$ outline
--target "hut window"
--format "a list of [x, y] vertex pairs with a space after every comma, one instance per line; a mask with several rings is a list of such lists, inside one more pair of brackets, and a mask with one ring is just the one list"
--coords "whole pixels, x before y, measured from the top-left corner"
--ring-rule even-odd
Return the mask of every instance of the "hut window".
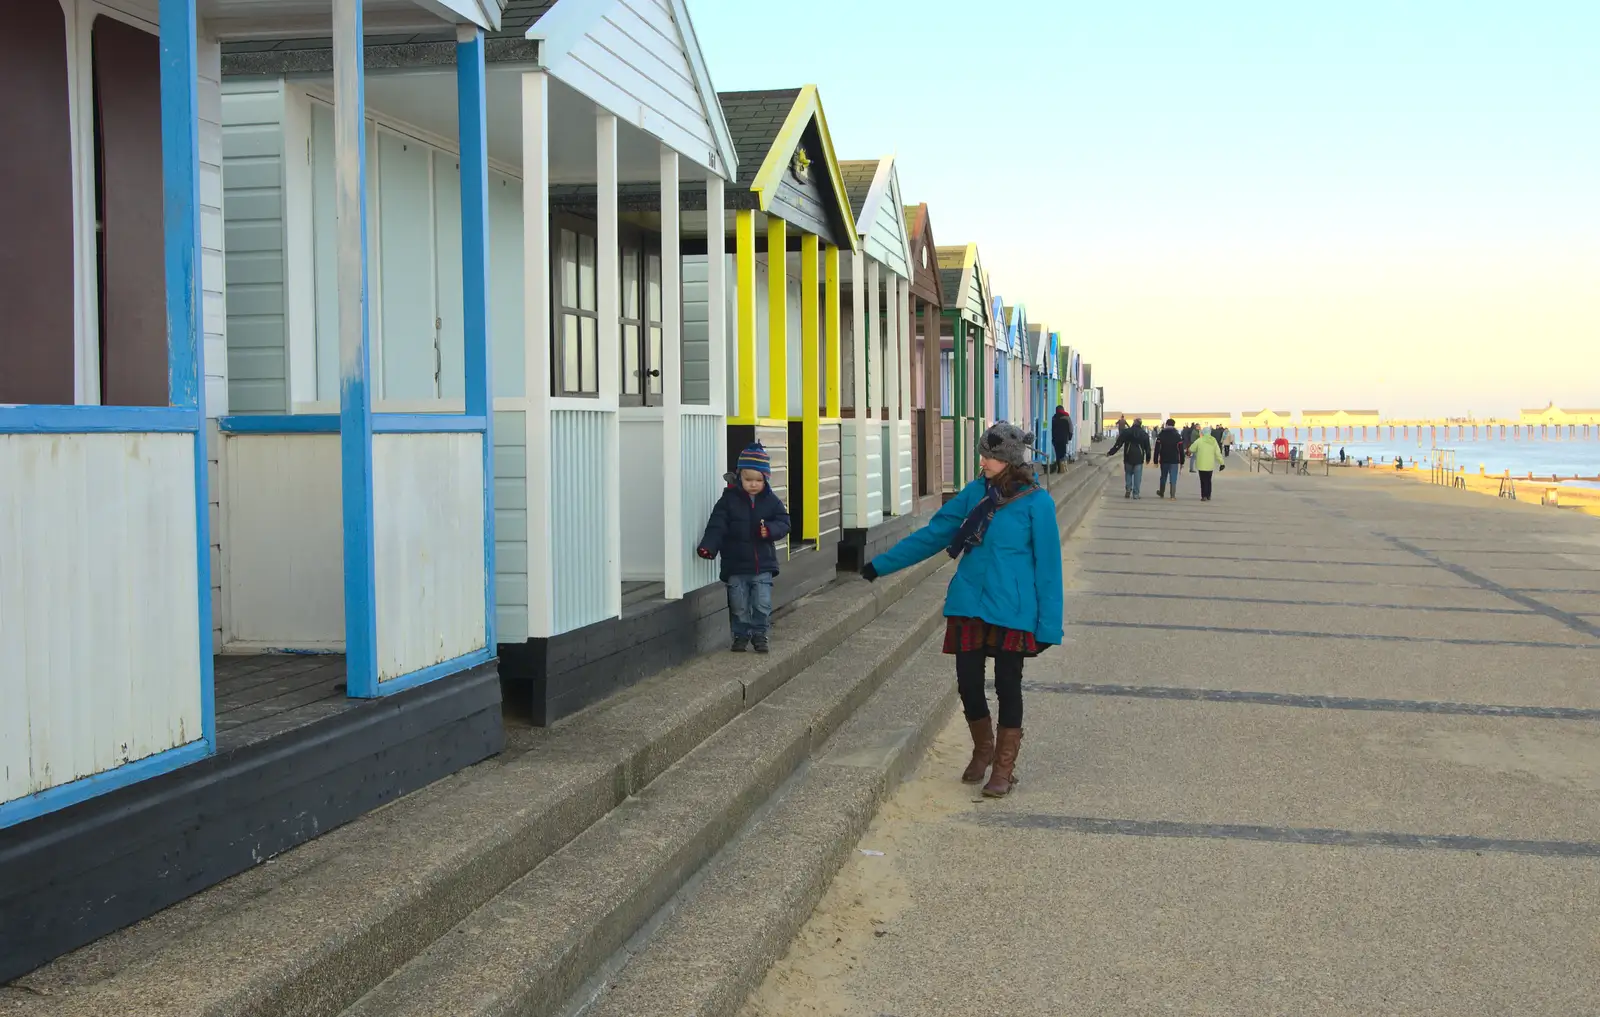
[[5, 310], [5, 356], [0, 371], [0, 403], [66, 404], [74, 402], [74, 241], [67, 38], [61, 5], [53, 2], [10, 5], [5, 32], [0, 33], [0, 95], [0, 130], [8, 142], [0, 149], [0, 220], [10, 241], [0, 246], [0, 304]]
[[556, 235], [557, 248], [555, 260], [557, 273], [556, 332], [554, 375], [556, 395], [598, 396], [598, 329], [595, 237], [573, 228], [561, 228]]

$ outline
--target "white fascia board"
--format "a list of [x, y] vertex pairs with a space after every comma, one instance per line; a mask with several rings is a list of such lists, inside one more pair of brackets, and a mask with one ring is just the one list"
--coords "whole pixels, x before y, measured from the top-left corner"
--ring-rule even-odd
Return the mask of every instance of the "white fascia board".
[[699, 44], [685, 0], [669, 0], [675, 21], [678, 25], [685, 53], [690, 63], [695, 83], [715, 138], [723, 177], [730, 182], [738, 178], [738, 156]]
[[412, 0], [420, 7], [449, 22], [456, 23], [470, 23], [486, 30], [496, 30], [500, 27], [501, 7], [495, 0]]

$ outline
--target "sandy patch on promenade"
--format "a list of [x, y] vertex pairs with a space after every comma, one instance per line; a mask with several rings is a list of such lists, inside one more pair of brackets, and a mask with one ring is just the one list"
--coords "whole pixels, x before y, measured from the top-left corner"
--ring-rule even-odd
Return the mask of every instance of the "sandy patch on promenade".
[[[959, 784], [953, 777], [967, 761], [971, 746], [964, 719], [959, 711], [929, 747], [914, 777], [902, 785], [885, 803], [785, 955], [772, 969], [740, 1014], [745, 1017], [876, 1017], [877, 1011], [868, 1003], [852, 998], [847, 985], [850, 975], [859, 969], [867, 948], [877, 937], [893, 935], [895, 921], [914, 903], [899, 866], [899, 850], [925, 824], [969, 809], [980, 797], [976, 788]], [[861, 849], [884, 852], [881, 856], [863, 854]]]

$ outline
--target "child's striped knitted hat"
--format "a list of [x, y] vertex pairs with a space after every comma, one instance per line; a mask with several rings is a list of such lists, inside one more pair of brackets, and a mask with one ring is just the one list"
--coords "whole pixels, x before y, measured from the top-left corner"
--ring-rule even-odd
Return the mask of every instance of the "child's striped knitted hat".
[[771, 477], [770, 457], [767, 451], [759, 441], [745, 448], [740, 454], [736, 464], [736, 471], [742, 471], [748, 469], [757, 470], [765, 476]]

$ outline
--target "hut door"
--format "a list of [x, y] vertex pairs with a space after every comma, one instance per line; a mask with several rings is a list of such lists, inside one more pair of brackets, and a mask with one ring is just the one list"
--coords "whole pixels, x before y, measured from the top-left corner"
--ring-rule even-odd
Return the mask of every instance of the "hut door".
[[620, 261], [621, 314], [620, 318], [621, 370], [620, 402], [624, 405], [655, 406], [662, 403], [663, 326], [662, 267], [659, 238], [649, 234], [629, 232], [622, 235]]
[[166, 406], [168, 404], [168, 371], [161, 136], [159, 42], [155, 35], [111, 17], [96, 17], [92, 31], [96, 198], [100, 288], [99, 308], [102, 404]]

